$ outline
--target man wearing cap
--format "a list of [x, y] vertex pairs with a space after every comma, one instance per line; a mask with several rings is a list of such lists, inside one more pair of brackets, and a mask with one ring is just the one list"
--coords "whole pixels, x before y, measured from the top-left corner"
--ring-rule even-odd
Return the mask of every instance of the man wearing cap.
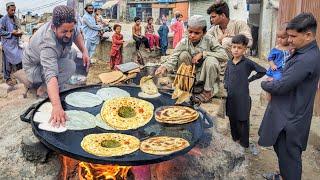
[[42, 95], [47, 91], [49, 97], [53, 107], [51, 115], [51, 120], [52, 124], [57, 126], [65, 124], [66, 116], [61, 104], [59, 91], [63, 89], [63, 84], [74, 74], [76, 67], [74, 60], [76, 59], [76, 50], [71, 48], [73, 41], [82, 53], [83, 57], [83, 65], [88, 67], [89, 63], [89, 58], [88, 53], [84, 45], [83, 39], [78, 27], [77, 28], [74, 10], [70, 7], [61, 5], [54, 8], [53, 13], [52, 21], [48, 22], [40, 27], [31, 38], [29, 43], [24, 51], [22, 60], [24, 73], [26, 74], [28, 81], [23, 83], [29, 88], [37, 88], [37, 94]]
[[[102, 26], [99, 25], [98, 26], [93, 13], [94, 11], [93, 5], [89, 3], [87, 5], [86, 3], [85, 9], [86, 11], [82, 19], [83, 23], [82, 31], [83, 31], [85, 41], [85, 45], [88, 50], [90, 58], [93, 58], [92, 57], [95, 52], [96, 46], [99, 44], [100, 40], [99, 32], [102, 30]], [[94, 61], [90, 60], [93, 61], [90, 63], [94, 63]]]
[[3, 75], [6, 82], [9, 86], [13, 86], [15, 83], [11, 78], [11, 74], [14, 68], [15, 69], [17, 70], [22, 68], [21, 60], [22, 54], [22, 48], [19, 47], [19, 42], [20, 38], [22, 35], [22, 31], [20, 30], [20, 26], [18, 18], [15, 14], [16, 7], [14, 2], [10, 2], [6, 4], [7, 15], [4, 16], [0, 21], [0, 35], [4, 53], [3, 64]]
[[213, 96], [217, 94], [219, 90], [220, 76], [219, 77], [220, 67], [220, 63], [226, 62], [228, 58], [225, 51], [218, 41], [210, 35], [206, 34], [207, 25], [206, 21], [204, 17], [200, 15], [195, 15], [189, 18], [187, 32], [188, 30], [188, 37], [183, 38], [174, 50], [168, 61], [161, 65], [156, 71], [156, 75], [165, 73], [166, 71], [170, 71], [179, 67], [182, 63], [186, 63], [188, 65], [195, 64], [196, 68], [196, 80], [204, 82], [204, 91], [196, 96], [195, 97], [195, 101], [207, 102], [211, 100]]

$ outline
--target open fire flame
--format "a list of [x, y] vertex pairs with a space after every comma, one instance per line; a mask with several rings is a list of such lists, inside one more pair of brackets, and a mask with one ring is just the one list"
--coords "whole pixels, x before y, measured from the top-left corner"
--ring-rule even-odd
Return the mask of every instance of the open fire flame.
[[111, 165], [107, 165], [93, 164], [84, 162], [80, 162], [79, 165], [79, 179], [82, 180], [108, 180], [126, 180], [127, 178], [128, 171], [130, 170], [131, 166], [125, 166]]
[[127, 175], [129, 171], [131, 168], [131, 166], [108, 165], [95, 164], [77, 161], [77, 160], [70, 158], [66, 156], [61, 156], [60, 159], [62, 166], [59, 179], [66, 180], [72, 179], [87, 180], [125, 180], [127, 179]]

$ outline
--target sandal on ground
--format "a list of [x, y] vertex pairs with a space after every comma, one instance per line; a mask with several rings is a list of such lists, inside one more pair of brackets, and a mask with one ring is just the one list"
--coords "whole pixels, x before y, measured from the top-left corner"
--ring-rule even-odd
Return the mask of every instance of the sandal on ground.
[[10, 78], [6, 80], [6, 84], [10, 86], [12, 86], [16, 85], [16, 82], [12, 79]]
[[281, 180], [281, 175], [278, 173], [270, 172], [272, 173], [268, 172], [270, 173], [266, 173], [262, 174], [263, 177], [268, 180]]
[[214, 96], [210, 93], [212, 95], [207, 95], [209, 94], [204, 91], [199, 94], [194, 95], [193, 98], [192, 98], [195, 103], [201, 103], [199, 102], [203, 103], [207, 103], [211, 102], [211, 101], [213, 97]]

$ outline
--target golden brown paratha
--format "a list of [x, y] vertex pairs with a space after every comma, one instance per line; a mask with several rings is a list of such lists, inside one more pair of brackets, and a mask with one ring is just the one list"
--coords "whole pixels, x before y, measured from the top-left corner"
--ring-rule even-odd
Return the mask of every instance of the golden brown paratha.
[[153, 137], [146, 140], [142, 142], [140, 146], [140, 150], [144, 152], [149, 154], [160, 155], [167, 155], [184, 149], [189, 146], [190, 146], [189, 142], [186, 140], [181, 138], [164, 136], [160, 136], [158, 137]]
[[140, 141], [138, 138], [129, 135], [117, 133], [102, 133], [100, 134], [91, 134], [84, 137], [81, 143], [81, 147], [87, 152], [94, 155], [99, 156], [111, 157], [112, 156], [120, 156], [132, 153], [139, 149]]
[[123, 130], [136, 129], [145, 125], [152, 119], [153, 115], [154, 106], [150, 102], [136, 98], [132, 97], [119, 97], [121, 98], [116, 98], [106, 101], [103, 106], [100, 113], [103, 120], [110, 126], [117, 130]]
[[157, 109], [155, 113], [155, 119], [159, 122], [163, 123], [176, 124], [182, 124], [191, 122], [197, 120], [199, 116], [199, 113], [193, 109], [185, 106], [165, 106]]
[[152, 76], [145, 76], [141, 78], [140, 83], [140, 87], [142, 91], [143, 92], [147, 94], [152, 95], [158, 94], [158, 89], [155, 84], [152, 78]]

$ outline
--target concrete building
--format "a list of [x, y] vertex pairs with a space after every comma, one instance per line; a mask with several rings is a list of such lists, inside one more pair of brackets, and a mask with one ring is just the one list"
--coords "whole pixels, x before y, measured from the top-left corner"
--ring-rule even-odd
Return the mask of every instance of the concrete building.
[[142, 18], [142, 21], [146, 21], [147, 16], [152, 16], [156, 23], [159, 23], [162, 15], [166, 15], [168, 17], [168, 21], [172, 19], [175, 11], [180, 11], [183, 16], [183, 21], [187, 21], [187, 20], [189, 16], [189, 1], [185, 0], [127, 0], [127, 20], [132, 21], [134, 17], [138, 16], [138, 17]]

